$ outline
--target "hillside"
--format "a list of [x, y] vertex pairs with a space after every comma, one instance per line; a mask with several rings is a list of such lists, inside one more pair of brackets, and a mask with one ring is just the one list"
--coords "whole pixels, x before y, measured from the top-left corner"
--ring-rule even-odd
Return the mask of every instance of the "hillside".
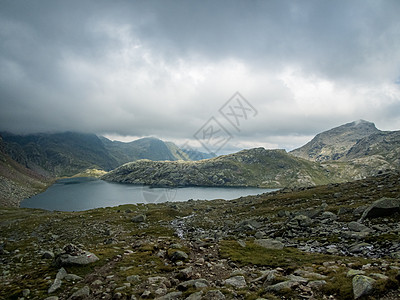
[[309, 142], [303, 146], [290, 152], [294, 156], [314, 161], [323, 161], [338, 160], [346, 156], [347, 152], [360, 140], [374, 134], [382, 132], [376, 128], [374, 123], [362, 120], [359, 120], [336, 127], [318, 134]]
[[182, 161], [172, 162], [163, 161], [155, 162], [148, 160], [141, 160], [134, 162], [128, 163], [108, 173], [101, 178], [108, 181], [127, 183], [142, 184], [157, 186], [260, 186], [274, 188], [272, 187], [315, 185], [329, 182], [326, 171], [318, 164], [294, 157], [288, 154], [283, 150], [266, 150], [263, 148], [256, 148], [254, 149], [244, 150], [237, 153], [194, 162], [186, 162]]
[[50, 183], [50, 180], [26, 168], [15, 161], [5, 153], [4, 144], [2, 139], [0, 136], [0, 206], [18, 206], [20, 201], [33, 195], [43, 191]]
[[367, 157], [374, 157], [378, 159], [382, 159], [386, 161], [396, 168], [400, 168], [400, 131], [395, 131], [391, 132], [382, 132], [373, 134], [360, 140], [349, 150], [344, 159], [348, 161], [360, 158]]
[[195, 159], [196, 155], [202, 157], [201, 153], [188, 154], [172, 143], [167, 143], [155, 138], [144, 138], [129, 143], [125, 143], [116, 141], [111, 141], [103, 137], [99, 137], [94, 134], [88, 134], [72, 132], [64, 132], [66, 133], [18, 135], [7, 133], [1, 133], [5, 146], [5, 151], [16, 161], [27, 168], [46, 176], [71, 176], [89, 169], [100, 169], [108, 171], [113, 169], [125, 163], [141, 159], [160, 160], [188, 160]]
[[400, 211], [400, 173], [389, 173], [358, 181], [299, 189], [287, 189], [268, 194], [246, 197], [230, 201], [219, 200], [118, 206], [79, 212], [58, 212], [30, 209], [0, 208], [0, 298], [9, 299], [69, 299], [204, 299], [373, 299], [392, 300], [399, 299], [400, 241], [399, 231]]

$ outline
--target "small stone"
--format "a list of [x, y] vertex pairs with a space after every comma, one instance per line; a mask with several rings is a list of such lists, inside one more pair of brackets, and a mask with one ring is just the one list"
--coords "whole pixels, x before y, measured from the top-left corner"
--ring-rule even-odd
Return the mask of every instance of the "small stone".
[[142, 293], [141, 298], [149, 298], [151, 295], [151, 291], [147, 290]]
[[187, 267], [187, 268], [180, 270], [177, 276], [177, 278], [184, 279], [182, 280], [187, 280], [191, 278], [193, 275], [193, 268], [191, 267]]
[[354, 222], [350, 222], [348, 225], [349, 230], [358, 232], [369, 231], [371, 231], [369, 230], [371, 229], [366, 226], [360, 223], [356, 222], [352, 221]]
[[83, 278], [77, 275], [73, 274], [67, 274], [64, 278], [65, 280], [70, 281], [79, 281], [83, 279]]
[[309, 287], [313, 289], [319, 289], [328, 283], [324, 280], [313, 280], [315, 281], [311, 281], [306, 285]]
[[247, 287], [247, 284], [245, 279], [244, 276], [236, 276], [229, 278], [224, 281], [224, 285], [231, 286], [238, 289]]
[[203, 291], [198, 291], [200, 292], [193, 293], [188, 296], [185, 300], [201, 300], [203, 295]]
[[84, 299], [84, 298], [89, 296], [90, 292], [90, 290], [89, 286], [84, 286], [84, 287], [78, 290], [74, 293], [72, 295], [70, 298], [71, 299]]
[[178, 285], [178, 289], [184, 291], [190, 288], [197, 288], [195, 289], [205, 288], [211, 285], [210, 284], [206, 279], [193, 279], [195, 280], [191, 280], [183, 282]]
[[61, 280], [56, 278], [53, 283], [48, 290], [48, 294], [50, 294], [54, 292], [61, 287], [62, 282]]
[[144, 215], [138, 215], [134, 217], [131, 220], [132, 222], [137, 223], [141, 223], [146, 221], [146, 216]]
[[353, 277], [357, 275], [364, 275], [365, 273], [365, 271], [361, 270], [357, 270], [351, 269], [347, 272], [346, 276], [349, 277]]
[[175, 250], [177, 251], [173, 251], [170, 256], [172, 261], [180, 261], [188, 259], [188, 255], [184, 252], [180, 250]]
[[126, 281], [131, 282], [139, 282], [140, 280], [140, 276], [138, 275], [131, 275], [126, 277]]
[[210, 290], [200, 299], [205, 300], [222, 300], [227, 298], [225, 296], [221, 291], [217, 290]]
[[182, 294], [182, 292], [172, 292], [170, 293], [169, 293], [163, 296], [156, 298], [154, 299], [157, 300], [172, 300], [179, 299], [179, 298]]
[[64, 279], [67, 274], [66, 270], [64, 268], [60, 268], [57, 274], [56, 275], [56, 279], [62, 280], [63, 279]]
[[240, 240], [237, 241], [240, 246], [244, 248], [246, 247], [246, 242], [245, 241], [240, 239]]
[[28, 289], [24, 289], [22, 292], [23, 297], [28, 297], [26, 296], [30, 295], [30, 290]]
[[43, 252], [43, 253], [41, 257], [43, 259], [53, 259], [54, 257], [54, 253], [51, 251], [47, 251]]
[[280, 292], [284, 290], [290, 290], [298, 286], [299, 284], [298, 282], [292, 281], [288, 280], [290, 281], [286, 281], [282, 282], [269, 286], [266, 287], [266, 291]]

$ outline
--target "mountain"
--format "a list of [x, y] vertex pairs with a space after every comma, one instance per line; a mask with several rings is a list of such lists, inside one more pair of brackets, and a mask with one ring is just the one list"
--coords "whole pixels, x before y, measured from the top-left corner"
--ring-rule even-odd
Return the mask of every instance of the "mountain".
[[132, 142], [126, 143], [115, 141], [93, 134], [69, 132], [49, 134], [47, 133], [24, 135], [18, 135], [7, 133], [0, 133], [4, 141], [5, 151], [16, 161], [27, 168], [46, 176], [70, 176], [84, 171], [88, 169], [100, 169], [108, 171], [113, 169], [125, 163], [141, 159], [160, 160], [184, 160], [201, 159], [208, 156], [206, 154], [195, 151], [188, 153], [178, 147], [173, 143], [164, 141], [154, 138], [143, 138]]
[[94, 134], [89, 134], [70, 132], [65, 133], [45, 134], [15, 135], [14, 134], [2, 133], [8, 154], [15, 160], [26, 167], [39, 173], [49, 176], [69, 176], [84, 170], [96, 168], [100, 169], [109, 170], [115, 168], [118, 164], [117, 160], [110, 156], [102, 141]]
[[358, 142], [362, 139], [374, 134], [383, 133], [375, 127], [375, 124], [364, 120], [354, 121], [318, 134], [309, 142], [303, 146], [290, 152], [294, 156], [314, 161], [325, 161], [338, 160], [346, 156], [347, 152]]
[[12, 159], [5, 151], [5, 144], [0, 136], [0, 206], [18, 206], [20, 200], [27, 198], [44, 190], [50, 184], [50, 180], [28, 169]]
[[267, 150], [263, 148], [254, 148], [236, 153], [198, 161], [160, 161], [140, 160], [123, 165], [101, 177], [103, 180], [126, 183], [143, 184], [157, 186], [251, 186], [278, 187], [303, 185], [315, 185], [329, 182], [326, 171], [319, 164], [291, 156], [283, 150]]

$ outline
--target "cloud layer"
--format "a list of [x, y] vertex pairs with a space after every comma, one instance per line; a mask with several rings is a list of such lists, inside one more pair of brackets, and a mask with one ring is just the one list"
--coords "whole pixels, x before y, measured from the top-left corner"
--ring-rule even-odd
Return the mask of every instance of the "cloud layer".
[[[379, 128], [391, 130], [400, 129], [400, 34], [400, 1], [121, 1], [102, 1], [1, 1], [0, 7], [0, 129], [16, 132], [63, 131], [68, 130], [90, 132], [112, 136], [154, 136], [178, 142], [194, 140], [193, 134], [214, 116], [234, 137], [226, 147], [228, 149], [257, 146], [290, 149], [301, 145], [318, 132], [349, 121], [364, 119], [375, 122]], [[240, 131], [231, 127], [218, 110], [238, 90], [257, 110], [257, 116], [242, 122]]]

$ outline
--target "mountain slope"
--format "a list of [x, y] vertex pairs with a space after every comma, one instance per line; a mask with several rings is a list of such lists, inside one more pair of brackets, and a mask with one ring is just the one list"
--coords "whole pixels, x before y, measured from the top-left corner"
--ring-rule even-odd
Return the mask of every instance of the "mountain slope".
[[16, 135], [3, 133], [2, 135], [6, 146], [6, 150], [13, 159], [30, 169], [34, 170], [42, 174], [53, 176], [69, 176], [89, 168], [98, 168], [108, 170], [115, 168], [118, 164], [116, 160], [111, 157], [101, 141], [95, 134], [88, 134], [69, 132], [64, 133], [46, 134]]
[[195, 158], [195, 154], [201, 158], [207, 155], [200, 152], [189, 154], [172, 143], [163, 141], [155, 138], [144, 138], [129, 143], [125, 143], [116, 141], [111, 141], [104, 137], [99, 137], [94, 134], [88, 134], [72, 132], [64, 132], [66, 133], [18, 135], [7, 133], [2, 133], [5, 146], [5, 151], [16, 161], [27, 168], [46, 176], [70, 176], [84, 171], [88, 169], [100, 169], [108, 171], [113, 169], [125, 163], [141, 159], [160, 160], [190, 160]]
[[303, 146], [290, 152], [294, 156], [314, 161], [323, 161], [338, 160], [346, 156], [347, 152], [360, 140], [376, 133], [381, 133], [381, 131], [377, 129], [373, 123], [364, 120], [354, 121], [318, 134], [309, 142]]
[[254, 148], [256, 149], [245, 150], [232, 154], [204, 160], [187, 162], [181, 161], [174, 162], [142, 160], [125, 164], [100, 178], [105, 180], [125, 183], [144, 184], [156, 186], [253, 186], [276, 187], [320, 184], [329, 182], [326, 172], [319, 164], [311, 162], [291, 156], [283, 150], [267, 150], [263, 148]]
[[5, 153], [5, 146], [1, 137], [0, 138], [0, 206], [18, 206], [20, 201], [25, 198], [29, 197], [42, 191], [50, 184], [50, 181], [46, 178], [23, 166], [15, 161]]
[[348, 152], [345, 157], [346, 160], [351, 160], [358, 159], [366, 157], [373, 157], [382, 159], [393, 165], [395, 167], [400, 167], [400, 131], [394, 131], [390, 132], [381, 132], [373, 134], [358, 141]]

